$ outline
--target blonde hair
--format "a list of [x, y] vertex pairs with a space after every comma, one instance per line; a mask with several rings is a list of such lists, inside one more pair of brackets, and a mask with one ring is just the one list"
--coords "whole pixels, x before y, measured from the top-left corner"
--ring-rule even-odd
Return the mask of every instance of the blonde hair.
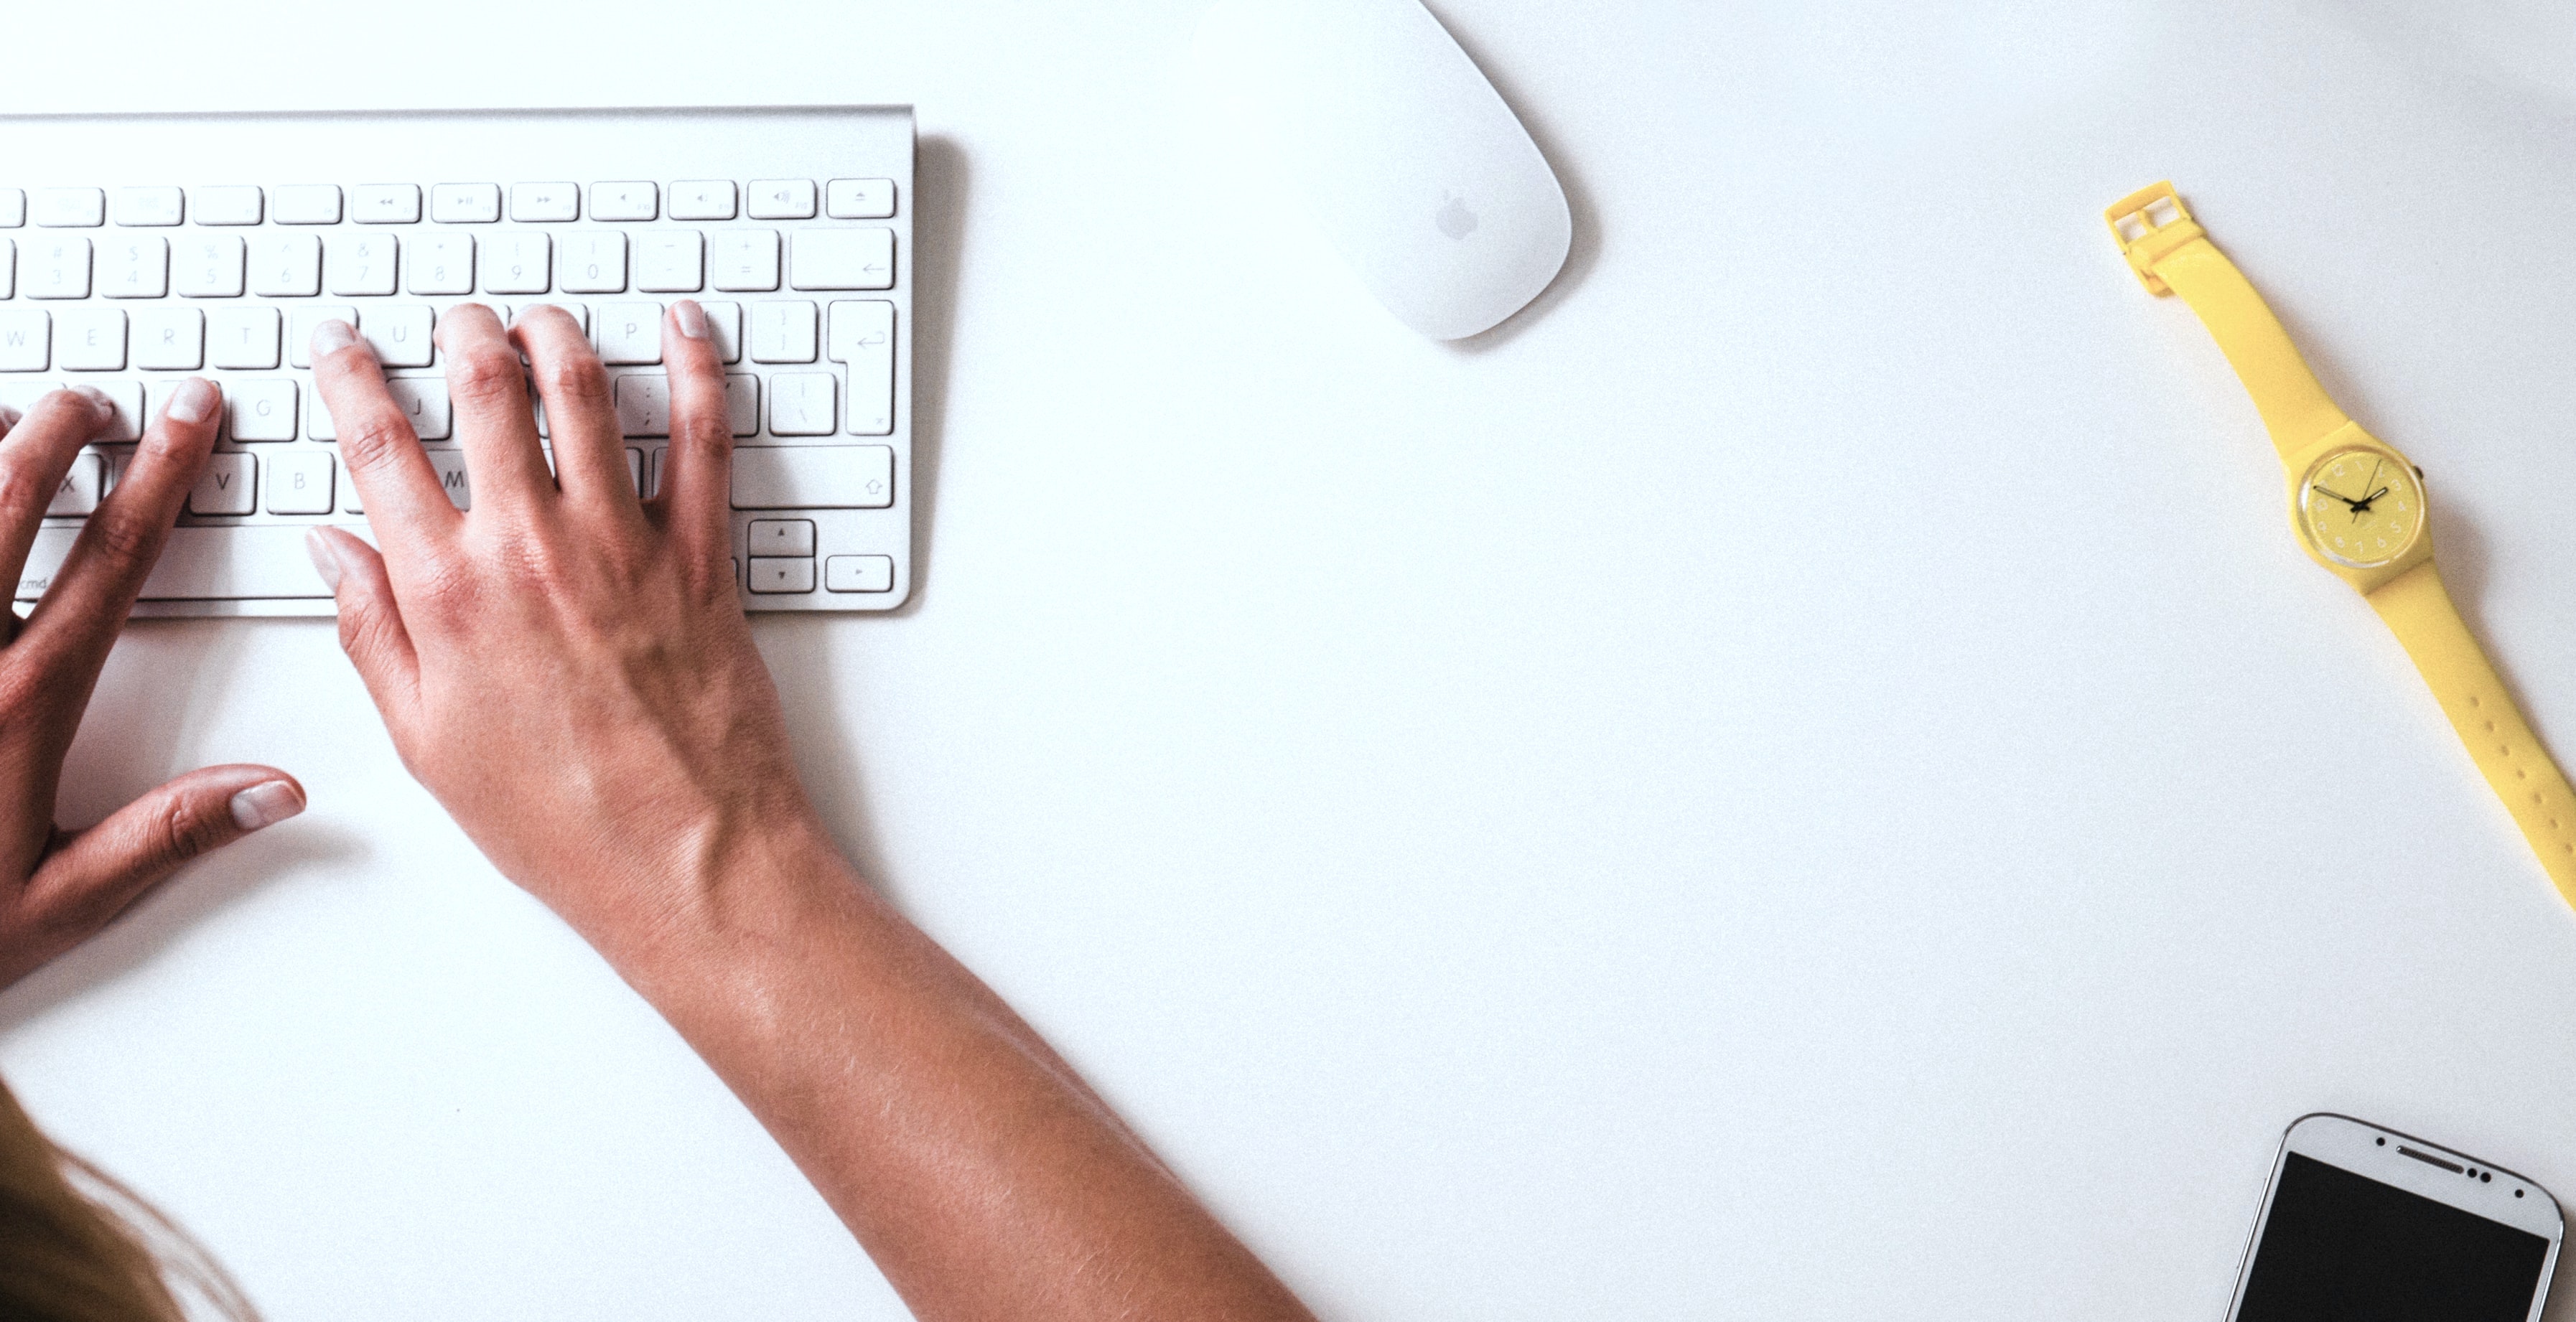
[[0, 1082], [0, 1318], [30, 1322], [184, 1322], [192, 1315], [256, 1322], [256, 1311], [222, 1268], [174, 1224], [120, 1182], [75, 1155], [58, 1148], [35, 1125], [5, 1084]]

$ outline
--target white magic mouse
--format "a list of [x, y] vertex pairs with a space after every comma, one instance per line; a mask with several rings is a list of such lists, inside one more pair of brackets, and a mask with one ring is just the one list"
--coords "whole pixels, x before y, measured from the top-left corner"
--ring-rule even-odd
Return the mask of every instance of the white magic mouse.
[[1298, 187], [1332, 243], [1378, 299], [1406, 325], [1433, 339], [1459, 339], [1489, 329], [1523, 307], [1553, 281], [1568, 256], [1572, 229], [1569, 208], [1556, 177], [1518, 119], [1460, 46], [1417, 0], [1217, 0], [1201, 21], [1194, 47], [1195, 79], [1249, 141]]

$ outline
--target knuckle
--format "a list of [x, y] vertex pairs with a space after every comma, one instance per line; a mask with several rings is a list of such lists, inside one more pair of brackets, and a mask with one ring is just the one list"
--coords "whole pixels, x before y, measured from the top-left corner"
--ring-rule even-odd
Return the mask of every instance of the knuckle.
[[610, 386], [604, 367], [594, 356], [583, 354], [554, 357], [543, 365], [540, 379], [545, 394], [552, 400], [560, 400], [569, 406], [604, 406], [609, 396]]
[[0, 453], [0, 511], [18, 514], [41, 508], [51, 502], [41, 479], [23, 453]]
[[522, 370], [517, 354], [506, 347], [486, 344], [473, 347], [451, 356], [448, 375], [451, 393], [478, 404], [504, 403], [521, 386]]
[[407, 424], [396, 418], [371, 414], [344, 428], [339, 442], [344, 461], [353, 469], [372, 471], [388, 462], [403, 447], [416, 444], [418, 439]]
[[216, 814], [192, 811], [188, 803], [178, 795], [168, 795], [153, 811], [150, 844], [155, 862], [166, 865], [175, 865], [209, 851], [222, 842], [222, 829]]
[[126, 569], [149, 558], [158, 547], [158, 528], [129, 512], [101, 513], [91, 520], [89, 532], [95, 552], [115, 568]]

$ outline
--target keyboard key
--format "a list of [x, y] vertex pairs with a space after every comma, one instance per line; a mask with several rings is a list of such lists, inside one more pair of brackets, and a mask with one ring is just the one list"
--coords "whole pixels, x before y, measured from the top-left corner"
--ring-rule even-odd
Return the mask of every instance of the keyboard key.
[[741, 305], [730, 301], [718, 301], [700, 304], [708, 323], [710, 335], [718, 347], [720, 360], [728, 364], [739, 363], [742, 352], [742, 316]]
[[[140, 597], [146, 601], [174, 601], [303, 598], [327, 600], [331, 594], [316, 575], [304, 545], [306, 525], [236, 525], [180, 527], [168, 531], [161, 555], [142, 586]], [[18, 600], [31, 600], [42, 594], [71, 550], [80, 530], [76, 527], [54, 527], [39, 531], [17, 588]]]
[[786, 372], [773, 375], [769, 382], [771, 396], [769, 430], [775, 436], [827, 436], [836, 430], [836, 378], [829, 372]]
[[789, 284], [798, 290], [882, 290], [893, 288], [893, 232], [889, 229], [872, 227], [852, 229], [805, 229], [792, 233]]
[[301, 305], [290, 310], [286, 338], [286, 349], [289, 365], [298, 368], [308, 368], [312, 365], [310, 345], [314, 331], [325, 320], [338, 320], [354, 326], [358, 319], [357, 309], [348, 305], [317, 305]]
[[746, 584], [750, 592], [763, 594], [810, 593], [814, 588], [814, 561], [810, 558], [791, 559], [751, 557], [748, 561]]
[[[142, 416], [147, 419], [156, 419], [163, 416], [171, 396], [184, 384], [184, 380], [172, 378], [164, 378], [146, 382], [145, 408]], [[109, 473], [109, 489], [112, 490], [119, 473], [119, 466], [111, 462]], [[221, 403], [221, 388], [218, 384], [219, 407]]]
[[471, 510], [471, 492], [464, 454], [458, 449], [428, 449], [423, 452], [430, 460], [434, 471], [452, 503], [458, 510]]
[[220, 451], [210, 455], [188, 499], [188, 510], [194, 514], [230, 516], [251, 514], [254, 508], [253, 492], [258, 460], [252, 455]]
[[579, 191], [577, 184], [566, 182], [515, 183], [511, 188], [510, 205], [511, 220], [518, 222], [563, 222], [578, 219]]
[[94, 512], [103, 493], [105, 467], [102, 456], [94, 452], [77, 455], [45, 512], [47, 516], [85, 516]]
[[663, 437], [669, 435], [671, 410], [668, 377], [663, 374], [631, 374], [617, 377], [615, 387], [615, 403], [622, 434], [628, 437]]
[[259, 224], [264, 216], [263, 195], [260, 187], [247, 185], [200, 186], [190, 191], [189, 208], [197, 224], [207, 226], [246, 226]]
[[180, 225], [184, 212], [184, 193], [176, 186], [119, 188], [113, 198], [112, 215], [115, 224], [121, 226], [166, 227]]
[[421, 194], [417, 184], [360, 185], [352, 189], [350, 201], [351, 219], [360, 224], [416, 224], [421, 218]]
[[99, 265], [99, 293], [108, 298], [160, 298], [168, 293], [169, 241], [160, 235], [145, 236], [117, 236], [103, 240]]
[[673, 183], [670, 188], [669, 215], [671, 220], [732, 220], [737, 214], [735, 184], [730, 180], [686, 180]]
[[895, 215], [895, 183], [889, 179], [841, 179], [830, 181], [827, 187], [826, 211], [830, 217], [838, 219], [882, 219]]
[[829, 359], [849, 364], [848, 432], [859, 435], [887, 436], [893, 432], [894, 354], [894, 304], [880, 300], [836, 301], [830, 305]]
[[428, 306], [416, 304], [372, 304], [364, 307], [359, 314], [357, 329], [377, 355], [381, 363], [388, 368], [427, 367], [433, 362], [433, 312]]
[[211, 366], [221, 369], [275, 370], [280, 364], [280, 315], [277, 308], [268, 306], [217, 307], [209, 312], [208, 325]]
[[756, 557], [812, 557], [815, 553], [815, 524], [809, 520], [794, 519], [790, 520], [753, 520], [748, 524], [746, 545], [749, 555]]
[[428, 377], [394, 377], [387, 380], [388, 393], [410, 422], [416, 434], [423, 440], [444, 440], [452, 435], [452, 410], [447, 385], [443, 379]]
[[269, 456], [265, 503], [268, 512], [274, 514], [328, 514], [333, 509], [334, 459], [329, 452], [299, 449], [282, 452]]
[[816, 193], [814, 181], [808, 179], [753, 180], [746, 190], [749, 216], [754, 219], [811, 219], [816, 213]]
[[640, 495], [645, 495], [645, 453], [640, 449], [630, 447], [626, 451], [631, 486]]
[[103, 190], [95, 188], [50, 188], [37, 190], [33, 200], [34, 223], [41, 227], [96, 227], [103, 224], [105, 201]]
[[312, 297], [321, 291], [321, 236], [312, 232], [290, 233], [265, 232], [254, 237], [250, 244], [252, 293], [265, 297]]
[[880, 593], [892, 591], [894, 562], [890, 556], [872, 556], [833, 556], [825, 559], [825, 588], [833, 592], [862, 593]]
[[40, 372], [50, 367], [50, 315], [45, 309], [20, 306], [0, 307], [0, 372]]
[[816, 307], [813, 303], [800, 300], [776, 300], [751, 304], [749, 348], [752, 361], [760, 363], [811, 363], [817, 355]]
[[434, 221], [450, 224], [492, 223], [499, 221], [501, 209], [500, 191], [497, 184], [488, 183], [439, 184], [432, 189], [431, 216]]
[[658, 189], [655, 183], [647, 181], [613, 181], [596, 183], [591, 186], [591, 218], [596, 221], [652, 221], [658, 218]]
[[0, 228], [15, 229], [24, 226], [26, 217], [26, 196], [22, 189], [11, 188], [0, 189]]
[[398, 241], [391, 233], [335, 232], [326, 243], [326, 268], [330, 294], [343, 297], [392, 295], [396, 289]]
[[616, 302], [600, 305], [596, 343], [602, 362], [611, 365], [633, 365], [661, 363], [661, 332], [662, 304], [655, 302]]
[[197, 307], [182, 305], [160, 305], [141, 308], [135, 311], [132, 329], [132, 348], [135, 366], [141, 370], [196, 371], [204, 367], [204, 313]]
[[515, 310], [504, 316], [504, 326], [515, 325], [515, 316], [524, 314], [538, 307], [547, 306], [556, 307], [573, 317], [586, 337], [590, 334], [591, 326], [588, 304], [566, 300], [547, 300], [540, 302], [516, 305]]
[[490, 293], [544, 293], [550, 289], [551, 237], [543, 233], [505, 230], [488, 235], [482, 244], [479, 267], [482, 291]]
[[178, 239], [173, 264], [174, 291], [183, 296], [206, 298], [232, 298], [241, 296], [245, 291], [246, 249], [242, 235], [191, 233]]
[[292, 441], [296, 436], [297, 382], [282, 378], [229, 379], [225, 382], [228, 428], [231, 439], [237, 442], [263, 442]]
[[452, 295], [473, 293], [475, 244], [472, 234], [431, 230], [411, 236], [408, 248], [407, 275], [409, 292], [416, 295]]
[[272, 220], [279, 225], [333, 225], [341, 222], [343, 197], [338, 185], [289, 185], [276, 188], [272, 200]]
[[22, 296], [31, 299], [80, 299], [90, 296], [91, 246], [88, 238], [47, 236], [28, 240], [19, 251], [19, 281]]
[[59, 368], [68, 371], [116, 371], [125, 368], [127, 357], [127, 314], [122, 308], [91, 305], [62, 308], [57, 320], [55, 354]]
[[638, 292], [693, 293], [703, 289], [703, 235], [697, 230], [668, 229], [645, 231], [637, 236], [635, 284]]
[[879, 508], [892, 505], [893, 450], [885, 445], [823, 446], [743, 447], [733, 451], [730, 505], [736, 509]]
[[0, 300], [7, 300], [14, 292], [16, 269], [14, 240], [0, 239]]
[[110, 420], [94, 439], [102, 442], [129, 443], [139, 439], [145, 418], [145, 390], [143, 382], [133, 379], [105, 379], [93, 383], [109, 398], [112, 408]]
[[557, 284], [565, 292], [594, 293], [623, 293], [627, 286], [626, 272], [627, 238], [623, 232], [592, 230], [571, 232], [564, 235], [561, 243]]
[[779, 285], [779, 234], [772, 229], [718, 231], [714, 241], [713, 282], [718, 290], [747, 292], [776, 290]]
[[760, 407], [759, 378], [746, 374], [728, 374], [725, 379], [727, 409], [731, 434], [736, 437], [754, 436], [759, 432]]

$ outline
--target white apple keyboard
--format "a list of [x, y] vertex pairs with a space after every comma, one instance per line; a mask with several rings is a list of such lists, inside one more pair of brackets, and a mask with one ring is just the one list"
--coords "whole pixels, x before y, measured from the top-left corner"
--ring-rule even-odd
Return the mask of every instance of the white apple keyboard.
[[302, 546], [306, 526], [331, 522], [365, 533], [364, 510], [338, 461], [330, 415], [312, 386], [307, 343], [318, 321], [347, 319], [375, 349], [455, 503], [470, 509], [473, 479], [458, 448], [433, 327], [447, 307], [479, 301], [502, 313], [550, 302], [582, 319], [608, 369], [638, 489], [653, 490], [669, 426], [669, 383], [659, 362], [661, 313], [673, 298], [700, 300], [723, 346], [736, 447], [731, 492], [735, 570], [747, 610], [886, 611], [907, 599], [911, 578], [910, 428], [913, 114], [901, 107], [360, 114], [0, 116], [0, 402], [21, 407], [61, 384], [93, 384], [118, 403], [114, 430], [77, 460], [55, 499], [15, 593], [22, 604], [40, 595], [170, 388], [191, 374], [211, 377], [227, 396], [222, 437], [136, 607], [140, 615], [331, 615], [334, 606]]

